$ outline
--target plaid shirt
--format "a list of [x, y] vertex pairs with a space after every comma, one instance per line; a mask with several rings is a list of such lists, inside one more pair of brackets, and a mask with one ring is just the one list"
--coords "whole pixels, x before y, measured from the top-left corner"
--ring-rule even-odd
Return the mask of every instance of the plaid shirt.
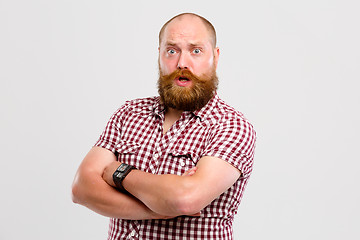
[[164, 239], [168, 240], [175, 239], [233, 239], [233, 229], [232, 224], [252, 169], [255, 143], [255, 132], [251, 124], [239, 113], [222, 101], [216, 94], [201, 110], [193, 112], [184, 112], [179, 120], [163, 135], [163, 128], [165, 107], [160, 103], [160, 97], [155, 97], [135, 100], [126, 102], [111, 118], [104, 131], [95, 145], [105, 148], [115, 153], [120, 161], [134, 166], [140, 170], [155, 174], [174, 174], [181, 175], [197, 164], [202, 156], [214, 156], [228, 162], [241, 171], [242, 175], [231, 187], [201, 211], [201, 217], [193, 217], [181, 216], [167, 220], [137, 220], [111, 219], [110, 222], [108, 239]]

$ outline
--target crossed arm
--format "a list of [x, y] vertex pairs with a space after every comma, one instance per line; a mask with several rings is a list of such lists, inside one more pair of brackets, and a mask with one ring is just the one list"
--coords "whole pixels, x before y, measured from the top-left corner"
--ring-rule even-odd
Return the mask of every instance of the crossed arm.
[[119, 192], [113, 188], [114, 184], [112, 179], [112, 175], [115, 170], [120, 164], [116, 159], [113, 153], [105, 149], [98, 147], [94, 147], [90, 151], [81, 164], [75, 178], [72, 190], [74, 202], [81, 204], [100, 214], [110, 217], [126, 219], [152, 219], [169, 218], [181, 215], [196, 215], [213, 200], [233, 185], [240, 175], [240, 171], [226, 162], [218, 158], [214, 157], [206, 156], [200, 159], [195, 169], [191, 172], [181, 176], [169, 174], [163, 175], [155, 175], [138, 170], [134, 170], [129, 173], [123, 182], [124, 187], [131, 195], [124, 194]]

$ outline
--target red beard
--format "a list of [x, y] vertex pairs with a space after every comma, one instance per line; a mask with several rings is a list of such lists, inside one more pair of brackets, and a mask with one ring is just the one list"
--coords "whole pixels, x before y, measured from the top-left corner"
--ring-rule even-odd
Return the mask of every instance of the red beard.
[[[158, 91], [160, 95], [162, 103], [167, 107], [173, 108], [179, 110], [188, 111], [192, 111], [199, 110], [207, 104], [207, 103], [214, 95], [218, 85], [218, 78], [216, 74], [215, 67], [213, 67], [211, 74], [200, 77], [195, 75], [189, 70], [181, 70], [177, 69], [172, 73], [168, 75], [164, 75], [159, 67]], [[174, 80], [181, 76], [186, 78], [191, 81], [192, 85], [188, 87], [182, 87], [175, 84]]]

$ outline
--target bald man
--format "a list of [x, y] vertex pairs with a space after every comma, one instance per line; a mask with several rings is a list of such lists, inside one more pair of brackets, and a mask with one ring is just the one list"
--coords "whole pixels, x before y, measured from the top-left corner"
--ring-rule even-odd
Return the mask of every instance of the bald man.
[[159, 62], [158, 96], [127, 101], [111, 117], [104, 131], [94, 146], [85, 157], [76, 174], [72, 189], [73, 201], [110, 218], [108, 239], [233, 239], [233, 221], [252, 170], [256, 135], [253, 127], [244, 116], [221, 100], [217, 94], [218, 78], [216, 72], [220, 52], [216, 44], [216, 33], [212, 24], [201, 16], [191, 13], [184, 13], [174, 17], [164, 24], [159, 34]]

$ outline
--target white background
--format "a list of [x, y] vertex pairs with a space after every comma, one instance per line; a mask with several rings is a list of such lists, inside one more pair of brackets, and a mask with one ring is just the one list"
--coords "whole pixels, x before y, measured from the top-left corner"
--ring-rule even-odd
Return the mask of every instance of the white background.
[[360, 47], [359, 18], [360, 3], [355, 0], [314, 0], [292, 1], [285, 0], [221, 1], [98, 1], [0, 0], [0, 145], [1, 151], [0, 172], [0, 240], [25, 239], [106, 239], [108, 219], [72, 203], [70, 193], [72, 180], [81, 161], [101, 133], [109, 117], [125, 100], [156, 95], [158, 31], [167, 20], [180, 12], [195, 12], [208, 18], [216, 27], [221, 51], [218, 73], [220, 80], [219, 95], [231, 105], [243, 112], [256, 128], [258, 136], [254, 170], [234, 224], [235, 239], [360, 239], [359, 146], [359, 115]]

